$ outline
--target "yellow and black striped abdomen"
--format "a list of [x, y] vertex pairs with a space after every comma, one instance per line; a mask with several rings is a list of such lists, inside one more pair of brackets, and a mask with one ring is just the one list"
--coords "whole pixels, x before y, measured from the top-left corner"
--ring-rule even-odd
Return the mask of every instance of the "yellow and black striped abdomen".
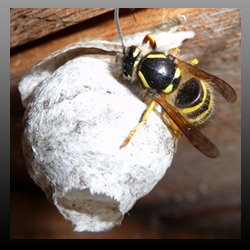
[[176, 98], [175, 105], [181, 109], [181, 112], [192, 125], [199, 127], [205, 125], [210, 121], [212, 117], [215, 112], [214, 98], [211, 89], [207, 86], [205, 82], [203, 82], [196, 78], [192, 78], [187, 81], [183, 83], [179, 90]]

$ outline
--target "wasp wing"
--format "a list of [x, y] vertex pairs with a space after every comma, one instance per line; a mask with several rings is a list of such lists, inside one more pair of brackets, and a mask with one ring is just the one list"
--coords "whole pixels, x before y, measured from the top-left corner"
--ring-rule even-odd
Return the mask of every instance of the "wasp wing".
[[193, 66], [187, 63], [182, 61], [175, 57], [174, 62], [175, 63], [182, 69], [184, 70], [188, 70], [190, 74], [201, 79], [205, 81], [215, 89], [230, 103], [232, 103], [236, 101], [236, 94], [234, 90], [231, 86], [221, 79], [204, 71]]
[[205, 155], [211, 158], [215, 158], [219, 156], [219, 151], [215, 145], [205, 136], [195, 127], [186, 120], [179, 111], [166, 101], [166, 99], [160, 95], [156, 93], [151, 94], [149, 93], [152, 99], [159, 103], [163, 109], [176, 124], [182, 131], [191, 143], [200, 151]]

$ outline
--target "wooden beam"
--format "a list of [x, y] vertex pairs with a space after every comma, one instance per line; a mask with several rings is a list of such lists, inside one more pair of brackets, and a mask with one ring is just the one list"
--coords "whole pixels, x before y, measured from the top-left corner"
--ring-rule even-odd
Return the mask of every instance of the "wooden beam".
[[84, 21], [112, 10], [114, 8], [59, 8], [55, 9], [51, 8], [14, 8], [10, 10], [10, 48], [13, 48], [40, 38], [55, 32]]

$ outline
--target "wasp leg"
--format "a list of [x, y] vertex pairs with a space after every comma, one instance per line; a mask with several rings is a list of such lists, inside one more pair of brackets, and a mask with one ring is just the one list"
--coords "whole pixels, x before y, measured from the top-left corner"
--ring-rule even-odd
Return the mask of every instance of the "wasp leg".
[[147, 34], [144, 38], [142, 44], [145, 44], [149, 41], [151, 48], [154, 49], [156, 48], [156, 42], [154, 38], [151, 34]]
[[188, 63], [193, 66], [194, 65], [198, 64], [200, 62], [196, 59], [194, 59]]
[[180, 52], [180, 49], [178, 48], [174, 48], [170, 50], [171, 54], [174, 56], [178, 56]]
[[145, 122], [146, 122], [150, 115], [155, 105], [155, 101], [152, 101], [148, 108], [144, 114], [141, 120], [140, 121], [140, 122], [131, 132], [128, 136], [123, 143], [120, 148], [125, 147], [129, 142], [133, 136]]
[[183, 136], [182, 135], [179, 128], [171, 118], [169, 117], [167, 113], [165, 113], [165, 115], [169, 121], [171, 126], [173, 129], [173, 131], [172, 131], [177, 138], [179, 139]]

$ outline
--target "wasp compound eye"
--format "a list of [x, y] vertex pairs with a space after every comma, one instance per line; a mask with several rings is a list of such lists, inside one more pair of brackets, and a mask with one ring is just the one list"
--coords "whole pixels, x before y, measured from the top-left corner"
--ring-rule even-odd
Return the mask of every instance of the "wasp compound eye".
[[123, 62], [123, 67], [122, 76], [126, 79], [131, 79], [133, 73], [135, 62], [138, 57], [140, 53], [140, 50], [135, 46], [129, 46], [127, 50], [124, 57]]

